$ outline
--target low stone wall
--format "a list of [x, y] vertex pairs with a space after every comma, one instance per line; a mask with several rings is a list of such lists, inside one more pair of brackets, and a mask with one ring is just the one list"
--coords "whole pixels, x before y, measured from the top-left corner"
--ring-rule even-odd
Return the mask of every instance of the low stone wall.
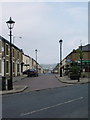
[[90, 72], [83, 72], [81, 76], [82, 77], [86, 77], [90, 78]]
[[89, 78], [90, 78], [90, 72], [85, 72], [85, 76]]

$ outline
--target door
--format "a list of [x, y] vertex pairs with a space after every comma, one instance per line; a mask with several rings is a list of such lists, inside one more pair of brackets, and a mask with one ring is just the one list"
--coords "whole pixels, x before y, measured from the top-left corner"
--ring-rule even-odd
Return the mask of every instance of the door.
[[2, 76], [4, 76], [4, 60], [2, 60], [2, 67], [1, 72], [2, 70]]

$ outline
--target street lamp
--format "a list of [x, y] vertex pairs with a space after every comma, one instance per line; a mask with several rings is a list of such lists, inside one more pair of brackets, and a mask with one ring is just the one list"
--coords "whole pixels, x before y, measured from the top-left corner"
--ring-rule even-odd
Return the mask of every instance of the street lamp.
[[36, 69], [38, 73], [37, 61], [37, 54], [38, 50], [37, 49], [35, 50], [36, 56]]
[[13, 80], [12, 71], [12, 30], [14, 26], [15, 22], [11, 19], [11, 16], [9, 20], [9, 21], [6, 22], [8, 27], [10, 31], [10, 80], [8, 80], [8, 90], [12, 90], [13, 88], [13, 83], [12, 78]]
[[23, 38], [20, 36], [13, 36], [13, 44], [15, 44], [15, 38], [17, 37], [21, 39]]
[[80, 47], [81, 47], [80, 57], [81, 63], [81, 73], [82, 71], [82, 61], [83, 57], [82, 50], [82, 43]]
[[62, 67], [61, 69], [62, 65], [62, 44], [63, 40], [61, 40], [63, 39], [59, 40], [60, 46], [60, 77], [62, 77]]

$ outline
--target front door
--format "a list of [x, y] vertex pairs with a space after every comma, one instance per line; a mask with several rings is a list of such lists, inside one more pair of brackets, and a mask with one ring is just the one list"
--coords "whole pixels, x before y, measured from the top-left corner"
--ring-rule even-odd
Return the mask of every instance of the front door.
[[2, 60], [2, 67], [1, 72], [2, 70], [2, 76], [4, 76], [4, 60]]

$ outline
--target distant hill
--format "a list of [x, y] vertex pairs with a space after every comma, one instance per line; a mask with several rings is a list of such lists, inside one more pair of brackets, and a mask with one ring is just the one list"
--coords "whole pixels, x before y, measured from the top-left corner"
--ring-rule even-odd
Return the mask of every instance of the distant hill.
[[43, 68], [44, 69], [54, 70], [52, 69], [57, 65], [55, 64], [41, 64], [41, 65]]

